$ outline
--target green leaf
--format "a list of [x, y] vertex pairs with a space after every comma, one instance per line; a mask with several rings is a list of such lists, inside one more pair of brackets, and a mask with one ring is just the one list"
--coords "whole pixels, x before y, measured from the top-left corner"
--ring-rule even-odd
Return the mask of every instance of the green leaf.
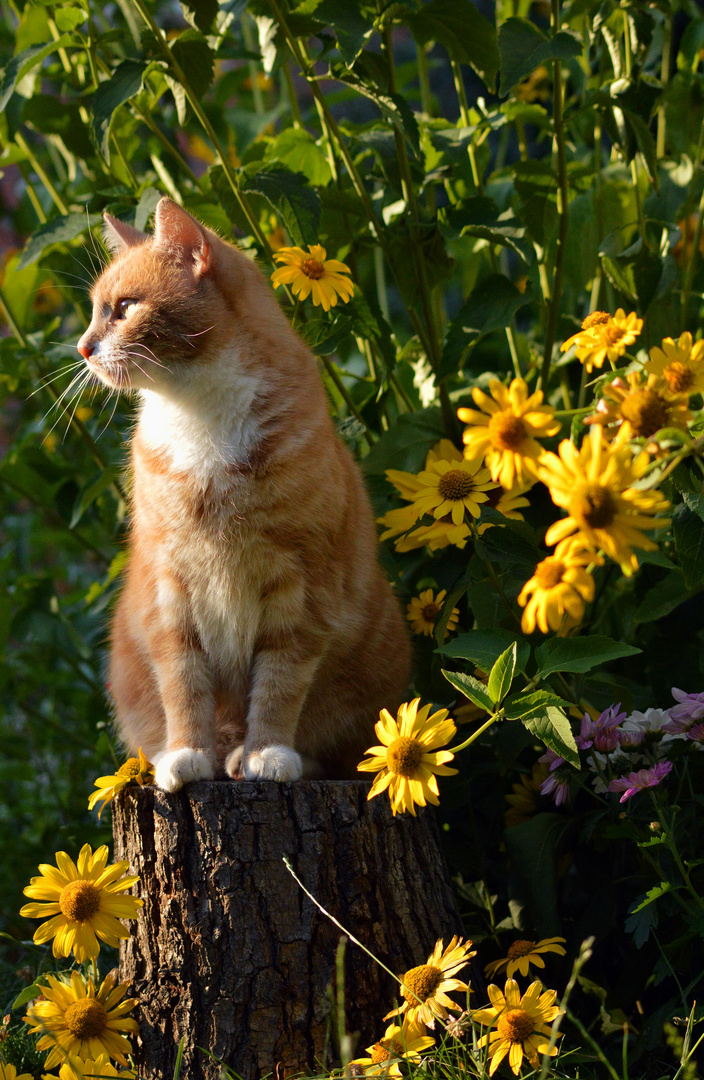
[[504, 704], [505, 717], [510, 720], [521, 719], [529, 719], [540, 714], [549, 707], [569, 707], [569, 703], [550, 691], [542, 690], [535, 690], [530, 692], [511, 695]]
[[454, 235], [472, 235], [511, 248], [526, 262], [532, 261], [533, 256], [529, 242], [525, 238], [526, 230], [511, 209], [501, 213], [493, 200], [483, 196], [478, 196], [465, 200], [454, 207], [450, 206], [443, 211], [443, 218]]
[[414, 114], [403, 95], [389, 90], [385, 91], [379, 87], [372, 84], [354, 72], [336, 68], [334, 73], [336, 78], [353, 87], [359, 93], [373, 101], [381, 111], [386, 120], [403, 135], [417, 157], [420, 157], [420, 142], [418, 125]]
[[513, 17], [506, 20], [499, 29], [498, 38], [498, 45], [501, 61], [501, 79], [499, 91], [500, 96], [504, 96], [520, 81], [541, 65], [551, 60], [568, 60], [582, 53], [582, 42], [578, 36], [569, 31], [561, 30], [551, 37], [547, 37], [526, 19]]
[[492, 274], [475, 288], [449, 326], [440, 363], [439, 378], [455, 373], [462, 364], [465, 351], [484, 335], [494, 330], [509, 326], [517, 310], [528, 302], [528, 298], [517, 289], [508, 278], [500, 274]]
[[308, 184], [307, 179], [301, 172], [293, 172], [279, 164], [274, 163], [261, 167], [260, 163], [254, 162], [240, 172], [240, 186], [242, 191], [256, 193], [264, 197], [281, 216], [295, 244], [300, 245], [312, 244], [317, 241], [320, 212], [320, 203], [316, 192]]
[[630, 914], [636, 914], [665, 894], [671, 892], [676, 891], [682, 886], [673, 886], [669, 881], [661, 881], [658, 885], [653, 887], [646, 892], [645, 897], [640, 904], [632, 909]]
[[340, 53], [348, 67], [353, 64], [366, 42], [374, 31], [374, 27], [362, 13], [358, 0], [321, 0], [313, 13], [313, 18], [323, 23], [335, 32]]
[[436, 643], [441, 643], [444, 639], [447, 626], [455, 606], [467, 591], [469, 581], [465, 576], [457, 583], [445, 598], [441, 611], [436, 620], [434, 631], [434, 638]]
[[483, 683], [471, 676], [461, 673], [448, 671], [443, 669], [442, 673], [452, 686], [463, 694], [476, 705], [491, 715], [494, 711], [493, 703]]
[[178, 38], [171, 44], [171, 50], [175, 58], [182, 69], [190, 85], [198, 97], [205, 95], [213, 79], [215, 54], [208, 44], [206, 38], [199, 30], [189, 29], [180, 34]]
[[682, 572], [674, 569], [663, 578], [646, 593], [634, 614], [634, 620], [638, 623], [652, 622], [664, 617], [673, 611], [692, 595], [695, 590], [691, 591], [687, 589]]
[[516, 667], [523, 672], [530, 658], [530, 647], [524, 638], [504, 629], [498, 628], [491, 630], [481, 630], [475, 629], [460, 635], [436, 650], [443, 656], [469, 660], [485, 672], [489, 672], [501, 654], [514, 643], [517, 647], [516, 656]]
[[704, 496], [686, 492], [682, 503], [675, 508], [672, 517], [672, 530], [678, 559], [683, 572], [687, 588], [694, 588], [704, 582]]
[[514, 641], [497, 659], [490, 672], [487, 687], [489, 697], [496, 706], [500, 705], [510, 689], [512, 683], [517, 661], [517, 645]]
[[475, 545], [477, 553], [484, 561], [503, 564], [520, 576], [530, 575], [539, 559], [539, 554], [530, 539], [518, 531], [518, 526], [503, 525], [486, 531]]
[[529, 908], [530, 922], [539, 938], [560, 934], [561, 929], [557, 905], [557, 869], [558, 855], [563, 837], [572, 826], [571, 821], [559, 814], [544, 812], [537, 814], [528, 821], [505, 830], [504, 838], [512, 876], [510, 895], [522, 901]]
[[648, 249], [640, 237], [632, 244], [625, 248], [621, 230], [616, 230], [605, 238], [599, 251], [599, 257], [605, 272], [613, 285], [633, 304], [645, 311], [658, 293], [660, 284], [667, 268], [667, 262], [658, 254]]
[[364, 471], [369, 475], [383, 476], [388, 468], [417, 472], [423, 467], [429, 450], [441, 439], [446, 436], [440, 408], [432, 407], [412, 413], [403, 413], [388, 431], [383, 433], [363, 462]]
[[57, 27], [61, 31], [72, 31], [86, 21], [87, 14], [79, 8], [67, 5], [57, 8], [54, 16]]
[[350, 318], [344, 315], [337, 315], [333, 322], [325, 318], [314, 318], [309, 320], [299, 328], [299, 334], [314, 353], [321, 356], [335, 353], [343, 341], [349, 340], [354, 331], [354, 323]]
[[98, 223], [98, 218], [87, 214], [75, 212], [64, 216], [55, 217], [43, 225], [31, 235], [21, 255], [17, 268], [22, 269], [37, 260], [49, 246], [71, 240], [82, 233], [85, 229]]
[[499, 68], [499, 55], [495, 27], [482, 15], [471, 0], [431, 0], [416, 13], [405, 17], [416, 41], [423, 46], [430, 41], [437, 41], [445, 47], [454, 61], [470, 64], [491, 92], [495, 91], [496, 78]]
[[81, 492], [75, 504], [69, 528], [73, 529], [77, 525], [87, 508], [108, 488], [112, 485], [119, 474], [118, 467], [112, 466], [103, 470], [96, 479]]
[[122, 550], [113, 558], [106, 576], [102, 582], [93, 582], [85, 596], [85, 604], [88, 606], [92, 605], [96, 600], [104, 594], [107, 589], [121, 573], [128, 563], [129, 558], [129, 554], [127, 550]]
[[134, 227], [141, 231], [144, 231], [149, 218], [154, 211], [163, 194], [153, 187], [147, 187], [141, 194], [138, 205], [135, 211]]
[[332, 175], [329, 164], [310, 133], [301, 128], [290, 127], [283, 130], [268, 146], [264, 157], [264, 161], [277, 161], [292, 171], [304, 174], [313, 186], [325, 186], [330, 182]]
[[582, 673], [621, 657], [632, 656], [643, 652], [639, 648], [599, 635], [590, 635], [585, 637], [567, 638], [552, 638], [545, 642], [536, 650], [535, 657], [538, 664], [538, 675], [542, 678], [554, 672], [569, 672]]
[[142, 88], [144, 74], [149, 64], [144, 61], [126, 59], [117, 67], [110, 78], [100, 84], [95, 93], [93, 101], [93, 137], [103, 157], [109, 161], [109, 137], [112, 121], [118, 108], [137, 94]]
[[45, 987], [36, 983], [24, 988], [12, 1004], [11, 1007], [12, 1010], [18, 1009], [42, 994]]
[[219, 10], [218, 0], [180, 0], [180, 5], [185, 19], [191, 26], [205, 34], [209, 34]]
[[44, 44], [31, 46], [12, 58], [2, 71], [0, 82], [0, 113], [4, 110], [19, 81], [46, 58], [58, 49], [75, 43], [69, 34], [62, 34], [59, 39]]
[[543, 713], [530, 717], [524, 717], [521, 721], [528, 730], [548, 747], [576, 768], [580, 769], [580, 763], [578, 751], [568, 718], [561, 708], [548, 706]]

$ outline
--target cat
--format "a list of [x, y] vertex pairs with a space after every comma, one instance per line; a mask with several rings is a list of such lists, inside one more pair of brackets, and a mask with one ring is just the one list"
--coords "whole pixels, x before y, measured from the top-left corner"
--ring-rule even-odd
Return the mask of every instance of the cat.
[[132, 753], [140, 746], [155, 766], [156, 784], [167, 792], [223, 772], [235, 779], [289, 781], [305, 777], [350, 778], [370, 741], [380, 708], [400, 704], [409, 675], [410, 648], [400, 607], [377, 562], [375, 525], [360, 471], [334, 430], [316, 360], [289, 324], [261, 271], [243, 252], [205, 227], [169, 198], [162, 198], [156, 207], [154, 235], [147, 235], [105, 213], [105, 240], [114, 257], [92, 287], [92, 321], [76, 346], [93, 374], [116, 391], [136, 391], [141, 404], [131, 444], [131, 517], [128, 564], [112, 622], [109, 678], [118, 729]]

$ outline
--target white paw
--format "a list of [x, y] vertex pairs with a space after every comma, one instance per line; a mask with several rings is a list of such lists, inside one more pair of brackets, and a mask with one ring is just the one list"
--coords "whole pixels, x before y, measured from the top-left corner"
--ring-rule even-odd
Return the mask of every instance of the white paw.
[[244, 745], [242, 743], [232, 751], [227, 757], [225, 763], [225, 771], [232, 779], [241, 779], [244, 775], [242, 766], [244, 749]]
[[155, 780], [158, 787], [169, 792], [175, 792], [179, 790], [187, 783], [200, 780], [212, 780], [214, 775], [213, 765], [204, 751], [188, 748], [181, 749], [161, 754], [155, 768]]
[[274, 745], [249, 753], [246, 757], [244, 768], [246, 780], [296, 781], [301, 779], [303, 770], [302, 760], [299, 754], [290, 748], [283, 745]]

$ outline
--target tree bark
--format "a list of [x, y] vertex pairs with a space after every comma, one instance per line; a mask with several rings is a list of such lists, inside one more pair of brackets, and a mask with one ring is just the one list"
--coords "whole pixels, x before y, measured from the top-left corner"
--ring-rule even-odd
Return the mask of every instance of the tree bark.
[[[274, 1073], [277, 1080], [298, 1071], [321, 1072], [337, 1055], [330, 987], [335, 984], [335, 955], [342, 932], [304, 895], [282, 862], [286, 855], [300, 879], [321, 904], [396, 974], [425, 962], [436, 940], [463, 933], [431, 813], [392, 817], [387, 798], [367, 801], [367, 782], [310, 781], [295, 783], [195, 783], [173, 796], [152, 787], [126, 790], [112, 805], [116, 858], [129, 860], [131, 871], [140, 875], [144, 907], [130, 939], [121, 946], [121, 977], [140, 1001], [140, 1045], [135, 1055], [143, 1075], [151, 1080], [171, 1080], [180, 1040], [184, 1039], [183, 1079], [217, 1080], [220, 1066], [200, 1051], [205, 1049], [246, 1080]], [[355, 1055], [384, 1034], [383, 1016], [397, 1001], [397, 983], [351, 941], [345, 959], [346, 1030], [357, 1033]]]

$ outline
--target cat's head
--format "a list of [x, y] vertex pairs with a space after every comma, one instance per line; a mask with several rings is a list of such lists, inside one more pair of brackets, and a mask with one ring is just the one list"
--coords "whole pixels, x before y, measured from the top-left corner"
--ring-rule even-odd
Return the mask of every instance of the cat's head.
[[[222, 287], [223, 259], [236, 262], [235, 273], [246, 277], [251, 263], [231, 246], [223, 242], [169, 198], [162, 198], [156, 207], [154, 235], [145, 234], [105, 214], [105, 240], [114, 257], [94, 285], [91, 295], [93, 306], [91, 323], [76, 346], [93, 373], [107, 385], [122, 390], [137, 388], [161, 390], [189, 383], [218, 352], [232, 334], [232, 304]], [[230, 265], [227, 277], [234, 277]]]

